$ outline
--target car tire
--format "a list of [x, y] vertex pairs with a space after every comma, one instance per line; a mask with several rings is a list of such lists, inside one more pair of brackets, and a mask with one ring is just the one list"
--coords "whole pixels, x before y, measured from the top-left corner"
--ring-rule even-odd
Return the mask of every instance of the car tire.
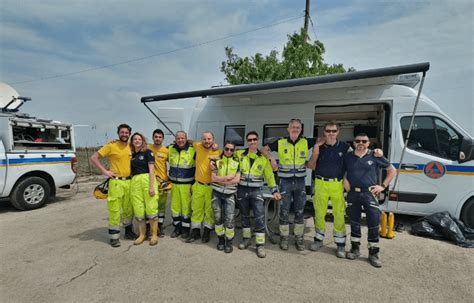
[[51, 193], [51, 188], [48, 182], [44, 179], [40, 177], [27, 177], [19, 182], [14, 189], [12, 193], [10, 201], [12, 205], [16, 208], [20, 210], [31, 210], [39, 208], [43, 206], [49, 201]]
[[464, 205], [462, 209], [461, 216], [460, 218], [467, 227], [474, 229], [474, 197], [471, 197]]

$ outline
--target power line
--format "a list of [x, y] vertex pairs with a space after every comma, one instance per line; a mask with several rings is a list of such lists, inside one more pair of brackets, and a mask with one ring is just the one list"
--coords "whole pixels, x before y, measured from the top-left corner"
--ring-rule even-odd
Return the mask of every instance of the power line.
[[165, 55], [177, 52], [184, 50], [195, 48], [205, 45], [224, 40], [268, 28], [281, 24], [289, 22], [304, 17], [300, 14], [300, 15], [272, 23], [261, 27], [238, 33], [194, 44], [189, 45], [184, 47], [171, 50], [159, 53], [152, 54], [147, 56], [135, 58], [127, 60], [105, 65], [97, 66], [77, 71], [66, 73], [42, 77], [34, 79], [10, 83], [11, 85], [28, 83], [41, 81], [48, 80], [56, 78], [61, 78], [69, 76], [93, 71], [117, 66], [131, 63], [145, 60], [151, 58]]

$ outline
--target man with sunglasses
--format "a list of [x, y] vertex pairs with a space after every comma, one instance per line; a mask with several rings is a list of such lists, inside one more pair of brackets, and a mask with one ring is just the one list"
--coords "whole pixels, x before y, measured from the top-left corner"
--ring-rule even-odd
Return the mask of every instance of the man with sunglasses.
[[263, 153], [273, 161], [269, 150], [278, 152], [278, 175], [280, 179], [279, 184], [282, 197], [282, 201], [280, 205], [279, 221], [280, 241], [280, 249], [284, 250], [288, 250], [289, 226], [289, 215], [291, 204], [293, 202], [295, 215], [294, 224], [295, 245], [298, 251], [303, 251], [305, 247], [304, 244], [304, 207], [306, 203], [306, 187], [305, 182], [307, 161], [309, 154], [309, 149], [315, 144], [316, 140], [312, 138], [309, 139], [302, 136], [302, 122], [298, 119], [290, 119], [287, 130], [289, 137], [281, 138], [272, 143], [265, 146]]
[[[325, 219], [328, 208], [328, 201], [331, 200], [334, 221], [333, 228], [333, 237], [337, 247], [336, 256], [343, 259], [346, 255], [345, 250], [346, 237], [345, 216], [345, 205], [343, 179], [345, 173], [343, 160], [345, 154], [353, 150], [348, 143], [338, 140], [339, 129], [335, 122], [331, 121], [324, 125], [324, 135], [318, 139], [313, 149], [312, 157], [308, 163], [308, 167], [315, 170], [315, 183], [313, 202], [315, 213], [315, 236], [314, 241], [309, 248], [313, 251], [317, 251], [323, 247], [323, 241], [325, 237]], [[379, 148], [376, 152], [376, 156], [381, 157], [383, 153]]]
[[[360, 256], [360, 248], [361, 230], [360, 225], [362, 208], [365, 210], [368, 230], [369, 263], [375, 267], [381, 267], [381, 263], [378, 256], [379, 250], [379, 237], [380, 211], [377, 195], [385, 190], [389, 185], [396, 173], [395, 169], [385, 157], [375, 157], [373, 152], [367, 148], [370, 142], [366, 133], [360, 133], [355, 137], [354, 141], [355, 151], [348, 153], [344, 156], [344, 163], [347, 173], [344, 179], [344, 187], [348, 192], [347, 199], [348, 203], [347, 210], [351, 223], [351, 250], [346, 254], [347, 259], [353, 260]], [[386, 168], [387, 174], [381, 185], [377, 184], [379, 168]]]
[[277, 187], [270, 162], [258, 149], [258, 134], [254, 131], [250, 131], [246, 136], [247, 143], [248, 147], [244, 150], [240, 150], [235, 154], [239, 162], [241, 176], [237, 193], [237, 197], [242, 215], [242, 225], [243, 237], [242, 241], [239, 245], [239, 249], [246, 249], [250, 244], [250, 240], [252, 235], [250, 225], [250, 209], [252, 209], [255, 220], [256, 252], [258, 257], [265, 258], [266, 254], [264, 249], [265, 239], [264, 202], [262, 190], [265, 180], [270, 188], [275, 199], [280, 201], [281, 197]]
[[217, 160], [211, 168], [213, 169], [211, 177], [212, 181], [211, 186], [213, 190], [211, 202], [214, 214], [215, 222], [215, 231], [218, 237], [217, 249], [226, 253], [230, 253], [233, 251], [234, 225], [235, 195], [240, 178], [239, 164], [238, 160], [234, 158], [235, 145], [231, 141], [224, 143], [224, 150], [221, 156], [221, 159]]

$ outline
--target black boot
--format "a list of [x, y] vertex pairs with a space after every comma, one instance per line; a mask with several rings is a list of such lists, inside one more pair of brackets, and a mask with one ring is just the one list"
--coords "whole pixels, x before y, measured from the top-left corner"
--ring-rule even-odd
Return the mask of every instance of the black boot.
[[374, 248], [369, 248], [369, 258], [368, 256], [369, 262], [370, 264], [375, 267], [378, 268], [382, 267], [381, 261], [380, 260], [378, 256], [379, 250], [379, 248], [377, 247], [372, 247]]
[[126, 226], [125, 227], [125, 236], [124, 234], [125, 239], [130, 240], [134, 240], [138, 237], [133, 231], [133, 225], [131, 224]]
[[158, 237], [161, 238], [165, 237], [165, 234], [163, 228], [164, 224], [162, 223], [158, 223]]
[[202, 239], [202, 243], [206, 243], [210, 241], [210, 235], [211, 229], [207, 228], [208, 227], [204, 227], [203, 235], [201, 241]]
[[225, 244], [224, 252], [227, 253], [232, 253], [233, 249], [233, 239], [226, 239]]
[[200, 229], [198, 228], [193, 228], [191, 231], [191, 233], [188, 238], [187, 237], [186, 243], [191, 243], [199, 239], [200, 237]]
[[226, 246], [226, 242], [223, 234], [222, 236], [218, 236], [218, 239], [217, 250], [221, 251], [224, 250], [225, 244]]
[[175, 228], [170, 237], [173, 238], [179, 237], [182, 233], [181, 228], [181, 224], [177, 224], [176, 226], [175, 224]]
[[182, 227], [182, 233], [181, 238], [188, 240], [187, 239], [189, 238], [190, 234], [190, 228], [188, 227]]
[[358, 242], [351, 242], [351, 249], [348, 253], [347, 251], [346, 258], [352, 260], [353, 260], [359, 257], [360, 255], [360, 243]]
[[110, 245], [113, 247], [120, 247], [120, 240], [118, 239], [110, 239]]

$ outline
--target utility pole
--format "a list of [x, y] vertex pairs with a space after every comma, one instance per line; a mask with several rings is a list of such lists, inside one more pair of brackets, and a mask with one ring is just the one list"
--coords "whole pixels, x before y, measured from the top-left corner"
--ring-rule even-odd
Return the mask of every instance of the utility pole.
[[305, 39], [307, 42], [308, 36], [308, 27], [310, 15], [310, 0], [306, 0], [305, 14], [304, 25], [304, 31]]

